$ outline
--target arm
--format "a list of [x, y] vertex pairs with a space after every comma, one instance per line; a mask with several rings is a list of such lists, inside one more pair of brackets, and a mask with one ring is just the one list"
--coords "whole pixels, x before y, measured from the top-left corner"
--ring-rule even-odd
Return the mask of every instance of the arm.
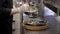
[[20, 7], [18, 8], [20, 9], [16, 8], [0, 8], [0, 14], [9, 15], [10, 15], [18, 13], [22, 13], [26, 11], [27, 9], [28, 11], [28, 7], [26, 6], [22, 6]]
[[0, 10], [0, 15], [10, 15], [11, 11], [11, 8], [5, 8], [1, 7]]

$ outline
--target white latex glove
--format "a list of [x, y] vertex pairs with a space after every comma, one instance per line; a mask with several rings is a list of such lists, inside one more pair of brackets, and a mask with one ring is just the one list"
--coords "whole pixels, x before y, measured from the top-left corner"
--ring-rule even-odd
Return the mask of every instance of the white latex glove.
[[29, 9], [29, 5], [27, 4], [23, 4], [22, 6], [18, 7], [18, 10], [21, 12], [25, 12]]
[[11, 13], [12, 14], [21, 13], [25, 12], [29, 9], [29, 5], [28, 4], [24, 4], [21, 6], [16, 8], [13, 4], [13, 7]]
[[27, 3], [22, 5], [23, 9], [25, 12], [29, 9], [29, 5]]

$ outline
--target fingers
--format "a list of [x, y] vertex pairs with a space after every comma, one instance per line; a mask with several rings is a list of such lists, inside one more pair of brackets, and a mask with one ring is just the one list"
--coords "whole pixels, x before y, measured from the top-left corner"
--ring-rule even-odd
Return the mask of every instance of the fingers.
[[[25, 12], [29, 9], [29, 5], [27, 4], [23, 4], [22, 6], [18, 7], [15, 9], [14, 10], [14, 14], [15, 12], [18, 13], [16, 12], [21, 13]], [[14, 5], [13, 7], [15, 7]]]
[[29, 8], [29, 5], [27, 4], [22, 5], [21, 7], [25, 13]]

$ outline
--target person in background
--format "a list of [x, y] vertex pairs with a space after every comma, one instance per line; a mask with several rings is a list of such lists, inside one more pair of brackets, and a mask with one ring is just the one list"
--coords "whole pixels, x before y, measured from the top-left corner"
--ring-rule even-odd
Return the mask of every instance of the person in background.
[[23, 5], [18, 8], [17, 6], [17, 8], [13, 8], [13, 0], [0, 0], [0, 34], [12, 34], [12, 26], [13, 18], [13, 14], [22, 13], [28, 10], [29, 6], [28, 4]]

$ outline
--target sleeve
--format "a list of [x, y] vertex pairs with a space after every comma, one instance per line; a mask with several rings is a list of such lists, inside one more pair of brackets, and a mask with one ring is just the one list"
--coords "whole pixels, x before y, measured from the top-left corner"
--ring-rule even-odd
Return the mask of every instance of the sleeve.
[[9, 8], [0, 8], [0, 15], [6, 15], [6, 16], [11, 14], [11, 9]]
[[4, 0], [6, 1], [2, 0], [4, 1], [0, 2], [0, 15], [7, 15], [5, 16], [11, 15], [12, 4], [12, 0]]

